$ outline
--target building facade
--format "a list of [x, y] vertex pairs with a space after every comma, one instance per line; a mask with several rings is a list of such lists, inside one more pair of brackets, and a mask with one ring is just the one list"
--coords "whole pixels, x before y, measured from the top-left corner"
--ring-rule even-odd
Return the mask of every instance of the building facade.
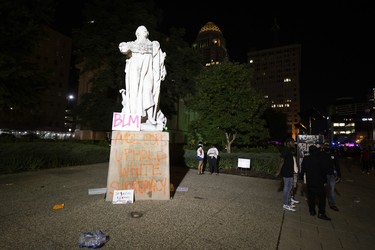
[[68, 96], [70, 68], [71, 60], [72, 42], [70, 38], [52, 29], [48, 28], [47, 31], [48, 36], [38, 46], [33, 57], [36, 62], [44, 68], [52, 73], [49, 79], [48, 88], [43, 93], [41, 100], [40, 117], [38, 128], [39, 130], [60, 132], [67, 132], [70, 130], [66, 125], [66, 112], [69, 101]]
[[218, 64], [224, 60], [227, 56], [226, 42], [224, 37], [220, 29], [217, 25], [212, 22], [207, 22], [199, 31], [195, 43], [193, 44], [193, 48], [197, 49], [201, 55], [201, 59], [202, 65], [207, 66]]
[[45, 38], [39, 42], [31, 56], [28, 60], [40, 67], [42, 71], [47, 72], [47, 83], [45, 88], [40, 90], [40, 96], [37, 109], [33, 109], [19, 117], [11, 117], [7, 119], [1, 114], [0, 121], [3, 127], [7, 127], [17, 131], [25, 131], [29, 130], [36, 131], [62, 132], [69, 131], [66, 127], [66, 110], [68, 102], [68, 94], [70, 69], [72, 45], [72, 42], [70, 38], [52, 29], [47, 27]]
[[373, 141], [374, 137], [373, 127], [374, 105], [374, 98], [370, 96], [365, 101], [357, 100], [351, 97], [347, 97], [337, 98], [332, 105], [329, 106], [328, 110], [329, 120], [328, 118], [329, 140], [340, 145], [351, 145], [360, 144], [366, 141]]
[[299, 111], [300, 113], [300, 83], [301, 61], [301, 45], [297, 44], [294, 45], [286, 46], [263, 50], [250, 52], [248, 54], [248, 60], [254, 71], [254, 76], [253, 85], [255, 89], [261, 93], [268, 102], [270, 107], [277, 111], [287, 115], [288, 133], [292, 138], [296, 139], [299, 132], [297, 126], [300, 122]]

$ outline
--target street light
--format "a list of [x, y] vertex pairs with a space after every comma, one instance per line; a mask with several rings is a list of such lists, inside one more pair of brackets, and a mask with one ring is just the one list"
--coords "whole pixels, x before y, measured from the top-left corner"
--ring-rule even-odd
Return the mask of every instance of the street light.
[[70, 103], [73, 99], [74, 101], [74, 96], [75, 95], [71, 94], [70, 95], [69, 94], [67, 98], [68, 102], [68, 107], [70, 107]]

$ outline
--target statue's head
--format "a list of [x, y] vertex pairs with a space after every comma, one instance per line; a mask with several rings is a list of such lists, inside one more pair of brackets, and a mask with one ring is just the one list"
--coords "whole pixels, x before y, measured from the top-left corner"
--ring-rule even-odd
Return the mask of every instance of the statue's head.
[[138, 27], [135, 33], [136, 37], [139, 38], [147, 38], [149, 34], [149, 33], [146, 27], [142, 25]]

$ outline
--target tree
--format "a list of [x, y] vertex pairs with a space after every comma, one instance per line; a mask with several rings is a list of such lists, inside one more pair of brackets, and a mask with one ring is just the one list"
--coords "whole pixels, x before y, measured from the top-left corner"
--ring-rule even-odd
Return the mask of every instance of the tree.
[[176, 103], [181, 99], [183, 99], [193, 93], [195, 84], [194, 77], [199, 74], [199, 73], [202, 68], [199, 51], [191, 48], [182, 38], [185, 34], [185, 29], [170, 28], [170, 36], [161, 43], [167, 54], [166, 62], [167, 74], [166, 79], [162, 82], [160, 103], [161, 109], [168, 118], [176, 114]]
[[77, 122], [82, 129], [89, 129], [107, 131], [111, 129], [112, 113], [121, 111], [121, 97], [119, 90], [125, 87], [124, 78], [125, 57], [119, 51], [118, 46], [121, 41], [134, 40], [136, 28], [141, 24], [145, 25], [152, 33], [155, 28], [157, 21], [154, 8], [152, 1], [119, 0], [109, 1], [92, 0], [86, 2], [83, 12], [83, 24], [78, 28], [74, 29], [72, 33], [73, 39], [74, 55], [81, 74], [91, 72], [92, 76], [89, 80], [90, 88], [88, 92], [79, 97], [79, 101], [75, 111], [77, 115]]
[[273, 109], [269, 107], [270, 108], [267, 108], [262, 117], [266, 122], [270, 135], [270, 139], [274, 141], [283, 142], [287, 138], [288, 134], [288, 129], [287, 118], [286, 114], [279, 112], [278, 112]]
[[73, 31], [74, 49], [77, 61], [81, 68], [81, 73], [90, 72], [96, 72], [90, 81], [91, 88], [85, 96], [80, 98], [76, 112], [82, 128], [107, 130], [111, 129], [111, 120], [98, 119], [98, 116], [105, 117], [111, 117], [113, 113], [121, 111], [121, 96], [118, 91], [125, 87], [124, 78], [125, 56], [120, 53], [118, 47], [119, 43], [125, 41], [131, 41], [135, 39], [135, 32], [138, 26], [145, 25], [150, 34], [150, 39], [159, 41], [163, 50], [167, 55], [166, 60], [167, 76], [161, 86], [160, 101], [161, 109], [168, 118], [175, 113], [175, 105], [177, 100], [190, 91], [189, 85], [193, 85], [192, 80], [197, 67], [199, 61], [195, 57], [194, 52], [181, 38], [184, 34], [184, 30], [172, 29], [170, 38], [156, 30], [161, 17], [161, 12], [154, 7], [153, 1], [119, 0], [107, 1], [93, 0], [84, 8], [85, 21], [81, 27]]
[[220, 64], [208, 67], [201, 72], [196, 79], [196, 91], [193, 97], [189, 100], [188, 105], [192, 110], [198, 113], [199, 119], [192, 122], [192, 128], [197, 129], [194, 131], [204, 136], [205, 140], [218, 145], [225, 145], [227, 152], [231, 153], [231, 148], [234, 143], [239, 146], [257, 145], [268, 139], [268, 131], [265, 127], [265, 122], [261, 117], [267, 106], [265, 100], [251, 87], [252, 71], [244, 64], [232, 63], [227, 60]]

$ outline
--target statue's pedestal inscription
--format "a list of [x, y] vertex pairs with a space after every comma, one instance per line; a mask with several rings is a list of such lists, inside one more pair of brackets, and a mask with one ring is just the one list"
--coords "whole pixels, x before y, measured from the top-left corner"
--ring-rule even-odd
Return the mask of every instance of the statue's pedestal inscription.
[[165, 132], [127, 131], [112, 131], [110, 158], [108, 174], [107, 185], [106, 201], [112, 201], [114, 190], [134, 190], [135, 197], [135, 201], [140, 200], [170, 200], [170, 178], [169, 155], [169, 133]]

